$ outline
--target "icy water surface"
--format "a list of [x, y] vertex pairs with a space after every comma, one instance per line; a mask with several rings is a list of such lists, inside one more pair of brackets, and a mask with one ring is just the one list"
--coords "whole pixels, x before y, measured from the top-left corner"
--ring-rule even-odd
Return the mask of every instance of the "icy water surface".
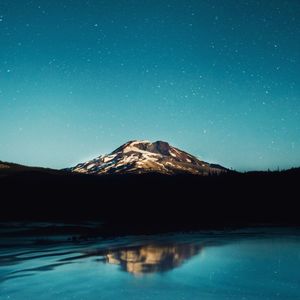
[[64, 236], [57, 236], [49, 240], [37, 240], [32, 235], [25, 238], [3, 236], [0, 241], [0, 299], [98, 299], [112, 299], [116, 300], [129, 299], [162, 299], [166, 300], [187, 299], [245, 300], [249, 299], [300, 299], [300, 231], [296, 229], [262, 229], [255, 229], [215, 232], [201, 232], [186, 234], [181, 233], [175, 234], [151, 236], [131, 236], [106, 239], [98, 238], [91, 240], [69, 240]]

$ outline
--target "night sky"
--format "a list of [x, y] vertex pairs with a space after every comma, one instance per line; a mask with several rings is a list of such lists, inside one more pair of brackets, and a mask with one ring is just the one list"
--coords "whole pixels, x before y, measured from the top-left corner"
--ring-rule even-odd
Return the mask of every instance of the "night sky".
[[189, 1], [139, 0], [89, 0], [51, 0], [38, 1], [0, 0], [0, 160], [57, 168], [67, 167], [113, 150], [125, 142], [132, 139], [163, 140], [202, 159], [240, 170], [289, 168], [300, 164], [300, 0], [249, 1], [237, 0], [193, 0]]

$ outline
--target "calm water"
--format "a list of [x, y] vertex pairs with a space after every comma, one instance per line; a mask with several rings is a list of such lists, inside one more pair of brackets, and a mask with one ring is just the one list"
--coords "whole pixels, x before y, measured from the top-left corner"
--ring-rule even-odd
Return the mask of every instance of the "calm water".
[[300, 231], [295, 229], [280, 229], [253, 229], [223, 232], [201, 232], [190, 234], [176, 234], [156, 236], [144, 236], [103, 239], [99, 238], [85, 242], [69, 241], [63, 236], [55, 236], [48, 240], [38, 241], [32, 236], [21, 238], [5, 236], [1, 239], [0, 250], [0, 299], [112, 299], [116, 300], [123, 299], [205, 299], [241, 299], [300, 299]]

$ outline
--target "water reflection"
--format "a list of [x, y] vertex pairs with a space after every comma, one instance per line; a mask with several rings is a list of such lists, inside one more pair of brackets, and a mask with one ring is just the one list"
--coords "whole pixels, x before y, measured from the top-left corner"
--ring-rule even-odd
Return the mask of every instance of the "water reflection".
[[[62, 242], [60, 238], [57, 243], [37, 244], [35, 238], [25, 240], [12, 237], [12, 241], [0, 239], [0, 288], [0, 300], [9, 299], [19, 300], [28, 299], [41, 299], [45, 300], [60, 299], [101, 299], [105, 300], [118, 299], [122, 300], [137, 299], [141, 300], [152, 299], [158, 300], [197, 299], [239, 300], [244, 299], [300, 299], [300, 283], [299, 279], [300, 259], [300, 231], [289, 229], [273, 229], [252, 229], [235, 232], [206, 232], [186, 234], [172, 234], [157, 236], [132, 236], [92, 240], [68, 240]], [[164, 272], [162, 277], [160, 272]]]
[[202, 248], [200, 245], [190, 244], [177, 244], [173, 245], [149, 245], [131, 248], [114, 250], [115, 251], [110, 251], [105, 255], [107, 263], [120, 265], [121, 269], [127, 272], [137, 275], [145, 273], [164, 272], [182, 265], [184, 262], [200, 252]]

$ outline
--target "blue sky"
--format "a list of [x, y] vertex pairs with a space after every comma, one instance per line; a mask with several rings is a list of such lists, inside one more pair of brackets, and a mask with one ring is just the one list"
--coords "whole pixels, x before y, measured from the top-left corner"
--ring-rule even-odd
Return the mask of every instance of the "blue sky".
[[299, 87], [300, 69], [300, 2], [295, 0], [285, 1], [221, 1], [213, 0], [169, 1], [107, 0], [15, 1], [1, 0], [0, 8], [0, 160], [57, 168], [62, 168], [113, 150], [121, 144], [133, 139], [164, 140], [207, 161], [215, 162], [239, 170], [287, 168], [300, 165], [300, 91]]

